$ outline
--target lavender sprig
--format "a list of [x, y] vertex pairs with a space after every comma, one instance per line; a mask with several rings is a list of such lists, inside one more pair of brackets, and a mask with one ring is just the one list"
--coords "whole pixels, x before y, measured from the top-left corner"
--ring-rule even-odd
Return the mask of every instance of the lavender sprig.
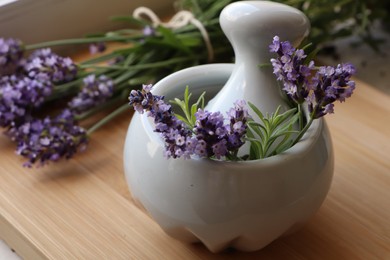
[[113, 95], [114, 87], [114, 83], [111, 79], [104, 75], [99, 76], [98, 79], [93, 73], [82, 80], [84, 84], [79, 94], [75, 97], [68, 103], [68, 107], [75, 113], [80, 114], [87, 111], [93, 107], [102, 104], [107, 100]]
[[284, 86], [283, 90], [287, 93], [288, 97], [296, 103], [299, 108], [306, 101], [310, 116], [309, 120], [295, 140], [293, 144], [297, 143], [310, 126], [314, 119], [317, 119], [329, 113], [334, 113], [334, 101], [344, 102], [346, 98], [351, 96], [355, 88], [355, 82], [350, 78], [357, 72], [353, 65], [348, 63], [335, 66], [326, 66], [316, 67], [313, 60], [309, 61], [305, 59], [307, 56], [303, 49], [296, 49], [287, 41], [281, 42], [278, 36], [275, 36], [270, 46], [270, 52], [274, 52], [279, 56], [275, 59], [271, 59], [271, 61], [277, 80], [281, 81]]
[[309, 64], [305, 64], [305, 59], [307, 56], [302, 49], [296, 50], [289, 41], [280, 42], [279, 37], [275, 36], [272, 43], [269, 47], [270, 51], [275, 53], [279, 56], [276, 59], [272, 58], [271, 61], [273, 68], [273, 73], [277, 76], [277, 80], [283, 82], [283, 89], [292, 100], [300, 105], [303, 101], [304, 102], [313, 86], [314, 82], [310, 81], [310, 76], [314, 68], [314, 62], [310, 60]]
[[105, 43], [103, 42], [99, 42], [97, 43], [93, 43], [89, 45], [89, 50], [90, 54], [94, 55], [95, 54], [101, 53], [105, 51], [107, 47]]
[[25, 76], [5, 76], [0, 79], [0, 127], [8, 127], [15, 123], [16, 121], [21, 119], [28, 115], [27, 111], [34, 107], [39, 107], [44, 102], [45, 98], [51, 94], [52, 88], [52, 84], [45, 73], [39, 73], [33, 78]]
[[153, 95], [150, 91], [153, 85], [143, 85], [142, 90], [132, 90], [129, 97], [129, 104], [134, 107], [135, 110], [141, 114], [147, 111], [149, 116], [154, 118], [155, 128], [155, 132], [160, 133], [165, 142], [165, 156], [168, 158], [177, 158], [181, 157], [185, 158], [189, 158], [194, 151], [197, 145], [196, 140], [192, 138], [192, 134], [190, 130], [186, 128], [185, 124], [174, 116], [171, 105], [164, 103], [164, 96]]
[[49, 75], [51, 82], [56, 83], [67, 82], [72, 80], [76, 77], [77, 73], [77, 67], [70, 58], [66, 57], [62, 57], [52, 52], [51, 49], [45, 48], [47, 49], [39, 49], [33, 52], [28, 59], [24, 67], [26, 74], [30, 77], [34, 78], [37, 74], [41, 73], [45, 73]]
[[350, 98], [355, 88], [355, 82], [350, 77], [357, 72], [352, 64], [347, 63], [345, 64], [339, 64], [335, 67], [329, 66], [324, 66], [320, 67], [312, 79], [313, 85], [312, 91], [306, 99], [309, 107], [309, 111], [314, 119], [319, 118], [329, 113], [334, 113], [334, 102], [337, 101], [344, 102], [346, 98]]
[[46, 164], [50, 161], [57, 161], [62, 158], [70, 159], [77, 151], [84, 150], [88, 142], [87, 133], [82, 127], [78, 126], [74, 116], [69, 110], [65, 110], [54, 118], [47, 117], [44, 119], [34, 119], [24, 123], [17, 127], [10, 128], [7, 133], [13, 141], [18, 142], [16, 153], [29, 159], [23, 166], [30, 167], [36, 163], [42, 166]]
[[0, 77], [6, 75], [12, 74], [19, 65], [21, 61], [24, 52], [24, 48], [22, 42], [19, 40], [11, 38], [0, 38]]
[[245, 107], [245, 102], [241, 101], [236, 102], [234, 107], [229, 111], [228, 118], [229, 123], [225, 123], [225, 119], [221, 113], [217, 112], [208, 112], [199, 107], [197, 111], [193, 107], [189, 106], [189, 96], [187, 88], [183, 109], [185, 113], [194, 113], [195, 124], [186, 124], [177, 118], [170, 105], [164, 102], [164, 97], [154, 95], [150, 92], [152, 85], [144, 85], [142, 90], [132, 90], [129, 97], [130, 103], [136, 111], [142, 113], [148, 110], [148, 115], [154, 118], [156, 132], [160, 133], [165, 142], [165, 156], [168, 158], [190, 158], [191, 154], [200, 157], [213, 158], [220, 159], [224, 157], [231, 160], [238, 160], [237, 153], [240, 146], [244, 143], [243, 139], [246, 132], [246, 122], [248, 115], [247, 111]]

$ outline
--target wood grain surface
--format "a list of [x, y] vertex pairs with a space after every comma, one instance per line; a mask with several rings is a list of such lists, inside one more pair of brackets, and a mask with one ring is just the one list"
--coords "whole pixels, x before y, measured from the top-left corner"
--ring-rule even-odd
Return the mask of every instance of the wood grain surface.
[[337, 104], [334, 115], [326, 117], [331, 131], [335, 152], [335, 173], [330, 192], [322, 207], [303, 229], [292, 235], [279, 239], [260, 251], [252, 253], [229, 251], [218, 254], [209, 253], [202, 244], [185, 244], [168, 237], [145, 212], [134, 204], [125, 182], [122, 161], [123, 146], [127, 128], [131, 115], [130, 111], [94, 134], [87, 151], [71, 160], [37, 169], [22, 168], [23, 159], [14, 154], [14, 144], [5, 137], [0, 135], [0, 236], [24, 259], [390, 259], [390, 97], [361, 82], [357, 82], [357, 89], [352, 98], [344, 104]]

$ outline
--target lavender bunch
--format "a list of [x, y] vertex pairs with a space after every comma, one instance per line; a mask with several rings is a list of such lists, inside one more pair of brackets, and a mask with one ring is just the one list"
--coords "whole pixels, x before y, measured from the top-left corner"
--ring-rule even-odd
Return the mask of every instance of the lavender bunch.
[[187, 86], [183, 101], [177, 99], [171, 102], [180, 106], [187, 118], [174, 113], [170, 104], [164, 102], [164, 96], [153, 95], [150, 91], [152, 87], [151, 85], [144, 85], [142, 90], [132, 90], [129, 97], [129, 103], [137, 111], [141, 113], [147, 111], [149, 116], [154, 118], [155, 128], [155, 132], [160, 133], [165, 143], [165, 156], [168, 158], [190, 158], [191, 154], [201, 157], [221, 159], [223, 157], [230, 160], [238, 160], [237, 153], [239, 148], [244, 142], [244, 138], [246, 131], [246, 122], [248, 115], [244, 101], [238, 101], [228, 114], [228, 124], [222, 114], [218, 112], [209, 112], [197, 107], [202, 103], [204, 94], [200, 96], [197, 102], [191, 106], [189, 106], [190, 95]]
[[350, 78], [357, 72], [353, 65], [348, 63], [335, 66], [324, 66], [316, 67], [314, 61], [305, 59], [308, 58], [303, 49], [295, 49], [290, 42], [286, 41], [281, 42], [278, 36], [275, 36], [270, 46], [270, 52], [277, 53], [277, 58], [270, 59], [273, 67], [273, 72], [276, 76], [278, 81], [283, 83], [283, 89], [287, 95], [297, 106], [300, 112], [303, 104], [307, 105], [310, 116], [309, 120], [304, 127], [301, 125], [302, 130], [293, 143], [298, 142], [310, 126], [314, 119], [317, 119], [329, 113], [334, 113], [334, 101], [344, 102], [346, 98], [351, 96], [355, 88], [355, 82]]
[[8, 75], [4, 75], [0, 77], [0, 126], [7, 128], [13, 125], [18, 125], [26, 118], [31, 118], [31, 111], [35, 108], [39, 108], [53, 92], [54, 85], [61, 82], [67, 82], [75, 79], [77, 72], [77, 68], [73, 61], [69, 58], [64, 58], [52, 53], [50, 49], [43, 49], [32, 52], [26, 60], [23, 56], [25, 50], [20, 41], [8, 39], [7, 40], [0, 38], [0, 48], [2, 51], [1, 56], [6, 62], [0, 67], [0, 71], [6, 71]]
[[80, 114], [87, 111], [95, 106], [102, 104], [111, 97], [114, 93], [114, 84], [113, 80], [104, 75], [100, 75], [97, 79], [95, 74], [91, 74], [93, 75], [89, 75], [83, 79], [83, 85], [80, 91], [77, 96], [72, 99], [68, 104], [69, 108], [77, 114]]
[[[308, 129], [314, 120], [333, 112], [333, 103], [337, 100], [341, 102], [352, 95], [355, 85], [351, 78], [355, 71], [354, 67], [350, 64], [340, 64], [335, 67], [328, 66], [316, 67], [314, 61], [308, 60], [304, 50], [294, 48], [291, 43], [286, 41], [282, 42], [275, 36], [269, 50], [279, 56], [271, 60], [273, 71], [278, 81], [283, 83], [283, 90], [296, 107], [282, 113], [279, 106], [275, 113], [264, 115], [254, 104], [248, 103], [252, 110], [257, 116], [256, 120], [249, 116], [246, 106], [245, 101], [237, 101], [228, 113], [228, 124], [221, 112], [210, 112], [203, 110], [204, 102], [204, 93], [193, 105], [189, 105], [191, 95], [187, 87], [184, 93], [184, 101], [177, 98], [170, 103], [176, 104], [182, 110], [184, 115], [174, 113], [171, 106], [164, 102], [164, 97], [154, 95], [150, 92], [152, 85], [144, 85], [142, 90], [133, 90], [130, 94], [129, 100], [134, 109], [141, 113], [148, 111], [148, 115], [154, 118], [156, 127], [155, 131], [160, 133], [165, 142], [165, 156], [176, 158], [183, 157], [188, 159], [192, 155], [203, 157], [220, 159], [224, 157], [229, 160], [247, 159], [251, 160], [264, 158], [281, 153], [297, 143]], [[246, 141], [250, 141], [250, 154], [238, 158], [238, 150]], [[305, 104], [310, 115], [307, 123], [304, 119], [303, 108]]]
[[2, 76], [10, 74], [19, 66], [19, 63], [23, 54], [23, 49], [22, 42], [19, 40], [10, 38], [4, 39], [6, 38], [0, 38], [0, 76]]
[[142, 90], [132, 90], [129, 97], [129, 104], [133, 106], [136, 111], [142, 114], [146, 110], [149, 116], [154, 118], [155, 127], [155, 131], [161, 134], [165, 142], [165, 156], [168, 158], [172, 157], [177, 158], [182, 157], [189, 158], [197, 144], [193, 142], [191, 132], [184, 123], [175, 117], [171, 105], [164, 102], [164, 97], [155, 95], [150, 92], [152, 85], [143, 85]]
[[[65, 39], [26, 45], [21, 40], [0, 38], [0, 124], [5, 133], [24, 132], [19, 130], [23, 125], [33, 122], [43, 122], [47, 117], [52, 125], [62, 112], [68, 109], [73, 117], [72, 125], [85, 129], [87, 138], [100, 127], [122, 112], [126, 110], [125, 100], [131, 90], [138, 89], [142, 82], [155, 82], [178, 70], [208, 62], [208, 52], [201, 33], [194, 26], [190, 25], [175, 29], [169, 29], [162, 26], [154, 26], [150, 22], [136, 19], [130, 15], [114, 17], [112, 20], [131, 23], [133, 27], [76, 39]], [[235, 159], [238, 148], [246, 139], [248, 116], [243, 105], [236, 104], [233, 112], [223, 119], [220, 115], [201, 110], [188, 110], [188, 103], [183, 111], [191, 112], [183, 116], [173, 113], [168, 104], [163, 105], [163, 100], [155, 100], [139, 90], [138, 94], [143, 102], [133, 101], [139, 111], [152, 108], [151, 104], [156, 104], [156, 117], [162, 119], [155, 123], [161, 133], [167, 137], [167, 157], [187, 157], [195, 155], [219, 158], [225, 157]], [[309, 72], [319, 70], [307, 62], [303, 54], [291, 49], [285, 52], [294, 60], [293, 67], [299, 64], [306, 66], [297, 71], [296, 79], [292, 73], [282, 76], [296, 84], [297, 90], [291, 84], [286, 88], [301, 106], [303, 101], [311, 103], [310, 109], [313, 118], [332, 111], [332, 102], [348, 97], [353, 87], [348, 75], [351, 68], [343, 65], [332, 74], [318, 74], [318, 83], [316, 87], [314, 78], [309, 80]], [[202, 22], [207, 31], [214, 50], [214, 62], [231, 62], [234, 55], [231, 47], [219, 26], [219, 13], [225, 5], [234, 1], [193, 1], [181, 0], [182, 6], [193, 11], [197, 19]], [[49, 48], [71, 44], [87, 50], [89, 45], [92, 56], [81, 62], [75, 62], [54, 52]], [[51, 161], [48, 156], [35, 155], [43, 160], [32, 160], [27, 153], [19, 153], [28, 159], [31, 164]], [[92, 122], [86, 119], [107, 109], [113, 112]], [[329, 82], [335, 86], [342, 86], [345, 82], [350, 88], [340, 87], [331, 89], [327, 86]], [[119, 43], [117, 49], [106, 48], [109, 42]], [[34, 137], [25, 131], [25, 140]], [[12, 139], [18, 143], [22, 138], [18, 135]], [[204, 104], [198, 103], [194, 107], [201, 108]], [[64, 153], [59, 153], [61, 157], [70, 158]], [[140, 93], [148, 96], [145, 100]], [[301, 88], [303, 81], [307, 86]], [[45, 149], [38, 150], [43, 154]], [[41, 128], [44, 134], [46, 128]]]
[[[39, 128], [45, 136], [52, 124], [57, 125], [57, 120], [65, 110], [69, 110], [73, 117], [71, 125], [84, 129], [87, 140], [92, 133], [126, 109], [126, 99], [131, 89], [138, 89], [141, 82], [155, 82], [177, 70], [207, 62], [208, 54], [202, 35], [194, 26], [189, 25], [176, 29], [165, 28], [144, 20], [125, 15], [111, 18], [113, 20], [131, 24], [131, 28], [123, 28], [113, 31], [91, 35], [83, 38], [57, 40], [27, 45], [20, 40], [0, 38], [0, 128], [17, 143], [34, 144], [38, 132], [31, 133], [22, 130], [26, 124], [40, 122], [46, 126]], [[215, 62], [228, 62], [233, 53], [218, 24], [218, 17], [223, 5], [210, 2], [207, 8], [209, 14], [207, 18], [199, 17], [209, 33], [210, 40], [215, 43]], [[54, 52], [51, 47], [70, 45], [74, 48], [89, 50], [92, 56], [81, 62], [75, 62]], [[179, 135], [187, 136], [180, 128], [177, 132], [173, 132], [168, 156], [186, 156], [191, 149], [181, 145]], [[29, 148], [34, 153], [17, 151], [28, 160], [29, 165], [37, 164], [41, 165], [54, 160], [45, 155], [46, 149]], [[73, 153], [57, 153], [59, 157], [70, 158]], [[194, 139], [193, 146], [200, 148], [202, 143]], [[71, 138], [61, 138], [72, 147]], [[99, 117], [106, 110], [113, 111], [105, 116]], [[108, 45], [109, 42], [115, 42], [115, 49]], [[85, 120], [92, 116], [97, 121]], [[159, 125], [164, 133], [164, 124]], [[58, 144], [50, 142], [50, 147]], [[157, 114], [165, 114], [159, 110]]]
[[37, 163], [42, 166], [46, 164], [50, 161], [57, 161], [61, 158], [70, 159], [77, 151], [85, 149], [88, 142], [87, 132], [82, 127], [78, 126], [74, 116], [67, 108], [54, 118], [47, 117], [43, 119], [33, 119], [30, 121], [24, 123], [17, 127], [13, 127], [6, 133], [10, 138], [17, 143], [16, 153], [29, 159], [24, 164], [24, 166], [31, 167], [32, 165]]
[[52, 88], [52, 84], [49, 80], [47, 74], [41, 73], [32, 78], [24, 75], [19, 75], [3, 76], [0, 80], [0, 126], [6, 128], [18, 123], [25, 118], [29, 116], [29, 110], [35, 107], [39, 107], [44, 101], [45, 97], [50, 95]]
[[33, 52], [28, 58], [24, 67], [25, 72], [29, 77], [34, 78], [36, 75], [44, 73], [48, 75], [51, 82], [56, 83], [64, 82], [68, 82], [72, 80], [76, 77], [77, 73], [77, 67], [72, 60], [68, 57], [62, 57], [52, 52], [52, 50], [48, 48], [43, 49], [39, 49]]
[[[94, 74], [84, 77], [80, 73], [80, 69], [70, 58], [57, 55], [47, 48], [35, 50], [28, 57], [24, 57], [25, 48], [20, 41], [0, 38], [0, 72], [0, 126], [4, 128], [7, 136], [17, 144], [16, 153], [29, 159], [24, 165], [30, 167], [35, 164], [44, 165], [51, 161], [57, 161], [61, 158], [69, 159], [78, 151], [83, 149], [87, 144], [88, 137], [102, 122], [88, 130], [78, 125], [79, 121], [85, 117], [85, 113], [90, 116], [92, 110], [112, 97], [114, 92], [114, 81], [102, 74], [98, 77]], [[42, 107], [53, 100], [64, 98], [74, 83], [72, 81], [78, 82], [80, 78], [85, 83], [80, 88], [80, 92], [70, 100], [65, 108], [56, 116], [46, 116], [42, 119], [38, 116]]]

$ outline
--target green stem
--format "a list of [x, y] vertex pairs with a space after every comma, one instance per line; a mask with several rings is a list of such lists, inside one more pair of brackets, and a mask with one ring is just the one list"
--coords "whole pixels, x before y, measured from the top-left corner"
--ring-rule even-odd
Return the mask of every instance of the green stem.
[[133, 76], [138, 72], [134, 71], [130, 71], [128, 72], [123, 74], [114, 80], [114, 84], [117, 85], [118, 85], [123, 82], [127, 80], [132, 76]]
[[104, 125], [112, 120], [119, 115], [130, 108], [128, 104], [124, 104], [108, 115], [95, 124], [90, 128], [87, 130], [87, 134], [90, 135], [95, 131]]
[[299, 115], [298, 119], [299, 129], [303, 129], [304, 127], [304, 114], [302, 112], [302, 104], [298, 104], [298, 111]]
[[117, 53], [111, 53], [97, 57], [85, 60], [84, 61], [79, 63], [80, 64], [91, 64], [106, 61], [115, 58], [119, 56]]
[[[131, 66], [127, 66], [111, 65], [109, 67], [110, 69], [123, 70], [138, 70], [152, 68], [156, 68], [163, 67], [177, 63], [179, 63], [185, 61], [192, 60], [192, 57], [177, 57], [167, 61], [162, 61], [158, 62], [158, 61], [152, 63], [140, 64]], [[91, 65], [83, 64], [85, 65], [80, 65], [80, 67], [85, 68], [93, 68], [95, 69], [108, 68], [107, 66]]]
[[107, 108], [112, 106], [118, 102], [118, 101], [124, 99], [120, 96], [117, 97], [112, 99], [98, 106], [96, 106], [89, 110], [77, 116], [76, 119], [79, 121], [83, 120], [97, 113], [106, 109]]
[[128, 36], [107, 36], [101, 37], [81, 38], [67, 39], [51, 41], [34, 44], [29, 45], [25, 46], [26, 51], [27, 50], [31, 50], [35, 49], [51, 47], [56, 46], [74, 44], [87, 44], [99, 42], [119, 41], [134, 40], [140, 39], [143, 36], [139, 35], [132, 36], [126, 35]]
[[292, 144], [292, 146], [299, 142], [300, 140], [309, 128], [314, 120], [312, 114], [310, 118], [310, 119], [303, 129], [300, 131], [298, 136], [297, 136]]

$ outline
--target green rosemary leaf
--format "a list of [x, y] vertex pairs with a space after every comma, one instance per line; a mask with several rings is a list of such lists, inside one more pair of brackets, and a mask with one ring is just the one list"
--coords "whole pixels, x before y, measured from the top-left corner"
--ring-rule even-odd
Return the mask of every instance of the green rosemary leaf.
[[256, 114], [260, 119], [263, 119], [264, 117], [263, 113], [252, 103], [250, 102], [248, 102], [248, 104], [250, 107]]
[[184, 117], [180, 115], [175, 113], [175, 116], [184, 123], [189, 126], [191, 125], [191, 122], [190, 122]]
[[159, 42], [168, 46], [170, 46], [176, 49], [183, 51], [187, 53], [192, 53], [190, 49], [182, 43], [172, 31], [170, 29], [160, 26], [155, 29], [161, 34], [163, 38], [162, 41], [160, 38]]
[[192, 124], [195, 125], [196, 119], [195, 113], [197, 112], [197, 105], [195, 104], [194, 103], [191, 107], [191, 111], [190, 116]]
[[247, 123], [248, 127], [252, 128], [255, 133], [260, 137], [263, 139], [264, 133], [268, 132], [267, 131], [266, 127], [263, 124], [255, 122], [256, 121], [248, 121]]
[[206, 93], [205, 90], [199, 97], [196, 103], [196, 104], [198, 108], [200, 104], [200, 108], [203, 109], [204, 109], [205, 102], [205, 98], [204, 97]]
[[278, 146], [276, 150], [275, 148], [275, 153], [278, 154], [279, 154], [285, 151], [290, 148], [293, 144], [293, 140], [289, 139], [286, 140], [286, 141], [282, 143], [279, 147]]
[[297, 109], [295, 108], [291, 108], [293, 109], [288, 110], [285, 112], [281, 114], [277, 114], [278, 110], [275, 113], [274, 120], [274, 124], [277, 126], [281, 125], [284, 122], [289, 118], [295, 113], [296, 113]]
[[255, 136], [250, 127], [247, 129], [246, 140], [250, 142], [250, 146], [249, 159], [251, 160], [260, 159], [262, 154], [262, 148], [258, 139], [255, 138]]
[[184, 92], [184, 103], [187, 109], [189, 105], [189, 100], [192, 94], [193, 93], [189, 94], [189, 89], [188, 85], [187, 85]]

